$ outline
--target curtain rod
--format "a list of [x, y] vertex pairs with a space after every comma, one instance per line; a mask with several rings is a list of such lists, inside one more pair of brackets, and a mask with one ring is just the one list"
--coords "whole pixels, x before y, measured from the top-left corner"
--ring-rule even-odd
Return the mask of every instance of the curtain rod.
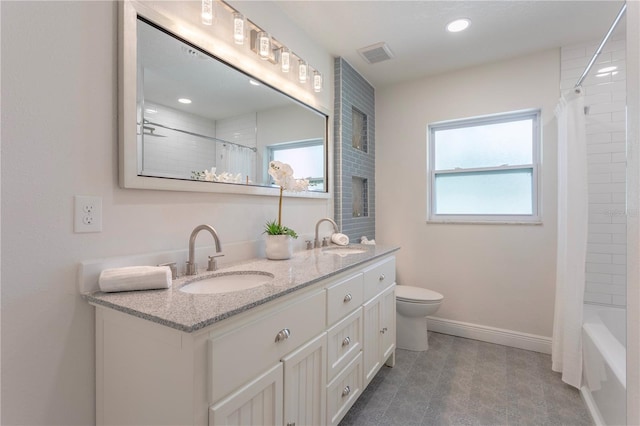
[[576, 83], [574, 89], [580, 87], [584, 79], [585, 79], [594, 63], [612, 34], [620, 20], [624, 14], [627, 6], [625, 1], [622, 7], [614, 21], [591, 59], [583, 73]]
[[[256, 147], [251, 147], [233, 142], [229, 141], [188, 131], [164, 125], [156, 122], [152, 122], [144, 118], [144, 124], [148, 124], [156, 126], [162, 128], [179, 132], [193, 136], [195, 136], [216, 142], [237, 146], [243, 148], [248, 149], [254, 152], [258, 152]], [[158, 136], [160, 135], [154, 134], [152, 136]]]

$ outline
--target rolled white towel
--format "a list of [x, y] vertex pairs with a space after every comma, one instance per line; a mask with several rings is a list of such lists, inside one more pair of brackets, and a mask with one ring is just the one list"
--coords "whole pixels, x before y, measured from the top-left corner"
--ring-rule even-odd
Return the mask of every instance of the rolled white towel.
[[169, 288], [172, 282], [171, 271], [168, 266], [134, 266], [118, 268], [106, 269], [102, 271], [99, 277], [99, 286], [101, 291], [106, 292], [115, 292], [137, 290], [162, 289]]
[[361, 239], [361, 244], [368, 245], [375, 245], [375, 240], [369, 240], [366, 236], [362, 236]]
[[340, 233], [335, 233], [331, 235], [331, 241], [336, 244], [339, 245], [344, 246], [349, 244], [349, 238], [347, 235]]

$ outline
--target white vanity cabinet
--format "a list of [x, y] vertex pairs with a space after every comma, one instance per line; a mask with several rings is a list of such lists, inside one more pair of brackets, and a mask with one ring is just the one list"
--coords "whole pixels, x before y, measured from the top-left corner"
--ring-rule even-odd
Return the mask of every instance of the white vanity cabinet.
[[213, 404], [209, 418], [209, 425], [259, 425], [282, 424], [281, 419], [287, 424], [323, 424], [325, 411], [324, 393], [326, 364], [326, 291], [319, 289], [268, 315], [261, 315], [243, 326], [230, 329], [209, 339], [208, 368], [210, 400]]
[[210, 408], [209, 425], [282, 425], [283, 413], [283, 365], [279, 363], [260, 376]]
[[395, 362], [396, 332], [395, 322], [396, 318], [395, 283], [395, 258], [391, 257], [364, 270], [365, 282], [365, 293], [367, 300], [363, 306], [364, 339], [364, 375], [365, 387], [370, 382], [385, 362], [388, 366], [393, 366]]
[[96, 423], [100, 425], [124, 424], [135, 425], [275, 425], [279, 426], [334, 425], [340, 421], [384, 362], [393, 364], [395, 345], [395, 257], [388, 255], [352, 268], [196, 331], [186, 332], [94, 303], [96, 310]]
[[286, 357], [261, 375], [210, 408], [209, 425], [315, 425], [325, 424], [325, 397], [326, 333], [322, 334]]

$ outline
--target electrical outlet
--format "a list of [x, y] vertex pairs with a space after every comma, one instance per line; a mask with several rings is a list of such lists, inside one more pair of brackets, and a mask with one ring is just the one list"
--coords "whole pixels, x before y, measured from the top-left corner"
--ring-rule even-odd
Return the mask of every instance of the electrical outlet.
[[75, 203], [74, 228], [74, 232], [78, 233], [93, 232], [102, 232], [102, 201], [101, 197], [91, 196], [75, 196]]

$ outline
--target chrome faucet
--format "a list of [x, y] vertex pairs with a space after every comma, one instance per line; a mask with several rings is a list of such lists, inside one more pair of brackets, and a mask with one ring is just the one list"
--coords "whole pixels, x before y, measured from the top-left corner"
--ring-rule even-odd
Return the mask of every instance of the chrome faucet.
[[202, 230], [208, 230], [214, 238], [216, 250], [216, 255], [210, 256], [207, 271], [213, 271], [217, 270], [216, 257], [224, 256], [221, 252], [221, 244], [219, 238], [215, 229], [209, 225], [198, 225], [192, 232], [189, 241], [189, 258], [186, 264], [186, 275], [197, 275], [197, 265], [195, 262], [195, 240], [198, 233]]
[[[335, 221], [330, 218], [323, 218], [318, 221], [315, 228], [315, 232], [314, 247], [317, 248], [321, 246], [321, 244], [318, 237], [319, 227], [319, 226], [322, 222], [327, 221], [331, 223], [333, 225], [335, 233], [339, 233], [340, 232], [338, 226]], [[323, 245], [326, 245], [326, 238], [323, 243]]]

